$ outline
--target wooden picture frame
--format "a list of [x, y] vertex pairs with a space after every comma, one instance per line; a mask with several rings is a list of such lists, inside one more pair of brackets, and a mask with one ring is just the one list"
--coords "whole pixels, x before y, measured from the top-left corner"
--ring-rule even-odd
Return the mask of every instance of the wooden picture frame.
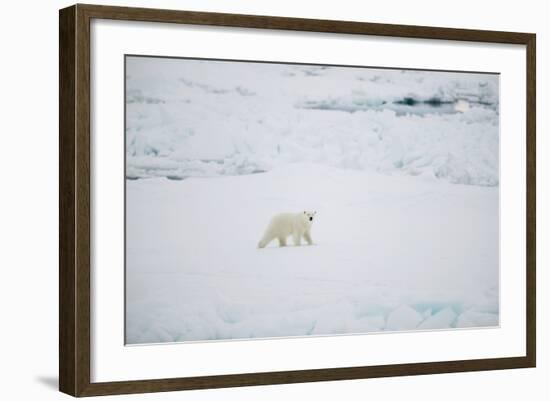
[[[535, 149], [536, 83], [535, 34], [355, 22], [165, 10], [88, 5], [78, 4], [59, 11], [59, 47], [60, 51], [59, 88], [60, 95], [59, 110], [60, 137], [59, 194], [60, 253], [59, 278], [59, 387], [62, 392], [75, 396], [87, 396], [212, 388], [353, 379], [534, 367], [536, 359], [536, 277], [535, 269], [536, 239], [536, 153]], [[108, 382], [91, 382], [90, 275], [90, 214], [91, 210], [90, 175], [90, 20], [101, 19], [215, 26], [383, 36], [454, 41], [466, 41], [524, 45], [526, 49], [527, 101], [526, 138], [527, 142], [526, 241], [525, 273], [526, 277], [526, 356], [358, 367], [348, 367], [222, 375]]]

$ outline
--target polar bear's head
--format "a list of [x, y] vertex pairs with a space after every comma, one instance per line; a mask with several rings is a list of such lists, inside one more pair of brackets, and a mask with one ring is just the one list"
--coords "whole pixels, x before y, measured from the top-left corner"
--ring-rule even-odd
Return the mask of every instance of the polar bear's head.
[[307, 220], [308, 221], [311, 223], [312, 223], [316, 214], [316, 212], [314, 211], [303, 211], [303, 214]]

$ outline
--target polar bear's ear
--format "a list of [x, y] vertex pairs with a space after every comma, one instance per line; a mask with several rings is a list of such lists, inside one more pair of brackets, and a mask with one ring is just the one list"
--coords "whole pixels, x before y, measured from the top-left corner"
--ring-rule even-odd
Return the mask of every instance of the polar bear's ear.
[[306, 214], [306, 211], [302, 212], [305, 214]]
[[315, 212], [314, 210], [313, 215], [316, 215], [316, 211]]

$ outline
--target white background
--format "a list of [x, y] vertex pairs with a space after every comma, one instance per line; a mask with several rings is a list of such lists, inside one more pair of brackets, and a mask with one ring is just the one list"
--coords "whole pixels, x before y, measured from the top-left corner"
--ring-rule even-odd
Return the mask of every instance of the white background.
[[[0, 227], [2, 238], [0, 265], [4, 273], [0, 290], [2, 313], [0, 336], [3, 399], [59, 399], [66, 396], [57, 393], [57, 181], [57, 22], [57, 9], [71, 3], [59, 1], [11, 3], [1, 24], [3, 49], [0, 99], [3, 120], [0, 165], [2, 188]], [[543, 270], [548, 254], [544, 247], [548, 216], [543, 206], [548, 195], [544, 170], [549, 162], [542, 158], [548, 141], [543, 135], [549, 125], [542, 112], [548, 108], [547, 79], [543, 71], [548, 70], [547, 45], [550, 29], [545, 22], [543, 2], [523, 1], [520, 9], [516, 3], [465, 1], [451, 5], [444, 2], [377, 2], [375, 8], [367, 7], [366, 3], [351, 1], [328, 2], [262, 1], [203, 1], [136, 1], [115, 3], [119, 5], [158, 7], [334, 19], [342, 19], [409, 24], [536, 32], [538, 36], [538, 155], [538, 205], [538, 236], [539, 250], [538, 265], [539, 367], [535, 369], [493, 372], [450, 374], [445, 375], [292, 385], [132, 396], [123, 398], [213, 400], [297, 399], [304, 398], [333, 399], [344, 395], [348, 399], [383, 398], [387, 399], [408, 398], [462, 400], [470, 398], [513, 399], [521, 398], [544, 399], [547, 392], [544, 380], [550, 372], [547, 348], [543, 339], [546, 327], [545, 311], [550, 299], [542, 290], [547, 280]]]

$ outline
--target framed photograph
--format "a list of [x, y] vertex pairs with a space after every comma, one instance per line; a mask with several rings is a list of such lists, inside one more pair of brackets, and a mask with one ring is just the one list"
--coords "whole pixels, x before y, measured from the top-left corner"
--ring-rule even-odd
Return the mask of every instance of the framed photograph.
[[60, 390], [74, 396], [86, 396], [532, 367], [536, 366], [535, 271], [535, 34], [87, 5], [75, 5], [60, 12]]

